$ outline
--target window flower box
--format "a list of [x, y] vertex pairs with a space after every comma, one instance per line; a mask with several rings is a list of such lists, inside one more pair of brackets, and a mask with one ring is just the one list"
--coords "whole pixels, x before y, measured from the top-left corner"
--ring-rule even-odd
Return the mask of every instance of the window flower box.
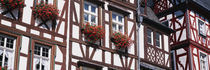
[[6, 65], [5, 67], [1, 67], [0, 65], [0, 70], [7, 70], [7, 69]]
[[101, 39], [103, 39], [105, 34], [105, 32], [103, 28], [101, 27], [103, 26], [90, 25], [89, 23], [85, 23], [87, 24], [82, 25], [82, 29], [81, 30], [84, 35], [84, 37], [86, 41], [89, 45], [95, 45], [95, 46], [100, 44]]
[[47, 4], [43, 2], [40, 3], [36, 5], [36, 6], [32, 8], [32, 12], [34, 17], [41, 20], [41, 22], [38, 26], [46, 25], [44, 26], [49, 30], [50, 29], [48, 25], [47, 24], [48, 21], [52, 21], [52, 27], [54, 30], [56, 23], [56, 19], [58, 18], [59, 12], [60, 11], [56, 8], [57, 7], [51, 4]]
[[[19, 15], [17, 15], [13, 14], [13, 11], [18, 10], [20, 10], [21, 7], [22, 9], [25, 5], [23, 0], [0, 0], [1, 8], [3, 12], [1, 12], [2, 15], [6, 15], [7, 16], [6, 14], [10, 14], [13, 19], [17, 19], [19, 18]], [[18, 14], [21, 12], [17, 11], [19, 12], [14, 12]], [[16, 17], [17, 17], [18, 18], [16, 18]]]
[[129, 48], [132, 43], [133, 45], [133, 42], [128, 36], [123, 34], [119, 32], [115, 32], [115, 34], [114, 32], [111, 39], [111, 43], [112, 41], [115, 46], [115, 49], [120, 53], [127, 53], [128, 49]]

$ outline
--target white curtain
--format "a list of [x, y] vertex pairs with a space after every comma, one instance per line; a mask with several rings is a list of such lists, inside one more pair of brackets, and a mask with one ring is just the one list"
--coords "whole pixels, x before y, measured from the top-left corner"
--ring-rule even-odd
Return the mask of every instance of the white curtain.
[[12, 69], [11, 70], [13, 69], [14, 58], [13, 60], [14, 57], [13, 52], [8, 51], [7, 50], [5, 55], [8, 59], [8, 69]]
[[49, 70], [49, 61], [45, 59], [44, 60], [43, 58], [42, 63], [44, 66], [44, 70]]
[[36, 65], [39, 64], [40, 60], [39, 58], [34, 58], [33, 63], [33, 70], [36, 70]]
[[3, 52], [3, 50], [0, 50], [0, 56]]

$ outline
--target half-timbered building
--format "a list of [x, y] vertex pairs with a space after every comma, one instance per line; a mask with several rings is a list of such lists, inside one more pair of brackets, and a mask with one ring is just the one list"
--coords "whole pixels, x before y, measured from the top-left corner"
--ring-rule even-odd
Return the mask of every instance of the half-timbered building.
[[[136, 19], [135, 19], [137, 4], [137, 0], [70, 0], [70, 11], [69, 22], [70, 26], [69, 43], [69, 66], [68, 70], [131, 70], [137, 70], [137, 61], [136, 30]], [[105, 37], [98, 42], [100, 43], [95, 44], [91, 44], [86, 41], [82, 32], [81, 33], [82, 25], [87, 23], [90, 23], [90, 25], [102, 26], [102, 27], [105, 31]], [[111, 41], [112, 36], [114, 32], [120, 32], [125, 35], [126, 35], [133, 40], [133, 44], [127, 49], [122, 51], [115, 49], [115, 46]]]
[[140, 70], [171, 70], [171, 65], [170, 67], [171, 62], [170, 61], [170, 55], [169, 38], [170, 34], [173, 32], [175, 32], [166, 25], [168, 24], [162, 23], [161, 23], [156, 15], [152, 9], [153, 9], [153, 2], [149, 0], [144, 0], [140, 2], [140, 6], [138, 10], [140, 10], [139, 19], [141, 21], [139, 25], [138, 32], [138, 36], [137, 36], [139, 40], [138, 41], [139, 48], [140, 66]]
[[[22, 1], [26, 5], [22, 8], [18, 7], [7, 7], [3, 6], [4, 2], [1, 2], [0, 15], [0, 65], [1, 69], [3, 68], [7, 70], [66, 70], [66, 61], [67, 33], [67, 29], [68, 11], [69, 1], [67, 0], [16, 0], [18, 1]], [[40, 19], [35, 17], [32, 12], [32, 9], [36, 7], [41, 1], [47, 5], [50, 4], [56, 7], [59, 11], [58, 17], [57, 20], [52, 20], [44, 21]], [[18, 5], [16, 4], [10, 4], [13, 5]], [[12, 1], [14, 0], [9, 0]]]
[[154, 0], [158, 2], [154, 2], [154, 9], [153, 9], [158, 16], [160, 21], [163, 22], [167, 22], [170, 28], [171, 28], [176, 31], [170, 35], [170, 40], [171, 50], [172, 57], [171, 55], [172, 64], [171, 64], [174, 70], [210, 70], [210, 35], [210, 27], [209, 22], [210, 16], [210, 5], [209, 7], [210, 1], [208, 0], [158, 0], [160, 1]]

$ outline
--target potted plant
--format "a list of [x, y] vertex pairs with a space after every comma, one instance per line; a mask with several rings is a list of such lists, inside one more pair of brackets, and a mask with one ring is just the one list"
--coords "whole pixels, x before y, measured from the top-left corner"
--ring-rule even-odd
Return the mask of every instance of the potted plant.
[[89, 25], [91, 24], [87, 23], [83, 25], [82, 26], [82, 32], [84, 35], [84, 37], [87, 43], [88, 42], [90, 44], [95, 44], [99, 45], [100, 44], [96, 42], [98, 42], [102, 39], [104, 38], [105, 32], [103, 28], [101, 27], [103, 26], [98, 25], [100, 26], [93, 25]]
[[133, 45], [133, 41], [130, 39], [132, 38], [130, 38], [126, 35], [123, 34], [119, 32], [115, 32], [115, 34], [114, 32], [111, 38], [111, 42], [113, 42], [115, 46], [115, 48], [118, 52], [123, 53], [127, 53], [127, 49], [129, 48], [132, 43]]
[[40, 27], [43, 23], [47, 28], [48, 30], [49, 28], [46, 23], [47, 21], [52, 20], [53, 21], [52, 26], [53, 27], [55, 27], [56, 23], [56, 19], [58, 18], [59, 12], [60, 11], [56, 8], [57, 7], [51, 4], [47, 4], [42, 1], [40, 1], [42, 2], [36, 5], [36, 6], [32, 8], [32, 12], [35, 18], [41, 19], [42, 23], [39, 24]]
[[4, 15], [8, 13], [10, 13], [13, 18], [16, 19], [16, 18], [12, 12], [14, 10], [18, 8], [19, 8], [19, 9], [24, 7], [25, 5], [23, 0], [0, 0], [1, 6], [1, 7], [4, 11], [0, 14]]

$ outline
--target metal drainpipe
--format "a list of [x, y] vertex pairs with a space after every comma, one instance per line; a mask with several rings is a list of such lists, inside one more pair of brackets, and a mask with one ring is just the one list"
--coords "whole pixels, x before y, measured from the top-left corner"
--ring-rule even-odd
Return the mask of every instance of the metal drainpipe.
[[137, 6], [138, 4], [137, 11], [137, 22], [138, 20], [137, 24], [136, 28], [137, 26], [137, 31], [136, 29], [137, 33], [137, 43], [136, 41], [137, 45], [137, 49], [138, 59], [138, 63], [137, 61], [138, 65], [137, 63], [138, 67], [137, 65], [138, 69], [138, 70], [142, 69], [140, 67], [140, 49], [139, 51], [140, 47], [139, 40], [140, 42], [139, 37], [139, 33], [140, 25], [142, 21], [143, 18], [139, 15], [141, 14], [140, 8], [140, 4], [141, 0], [138, 0], [137, 4], [138, 2]]
[[30, 55], [29, 53], [30, 57], [30, 62], [29, 66], [31, 66], [29, 67], [30, 69], [31, 70], [32, 70], [32, 65], [31, 67], [32, 64], [32, 37], [30, 37], [30, 46], [29, 44], [30, 50], [29, 49]]
[[22, 45], [22, 34], [20, 37], [20, 45], [18, 55], [18, 61], [17, 70], [19, 70], [19, 66], [20, 58], [20, 52]]

